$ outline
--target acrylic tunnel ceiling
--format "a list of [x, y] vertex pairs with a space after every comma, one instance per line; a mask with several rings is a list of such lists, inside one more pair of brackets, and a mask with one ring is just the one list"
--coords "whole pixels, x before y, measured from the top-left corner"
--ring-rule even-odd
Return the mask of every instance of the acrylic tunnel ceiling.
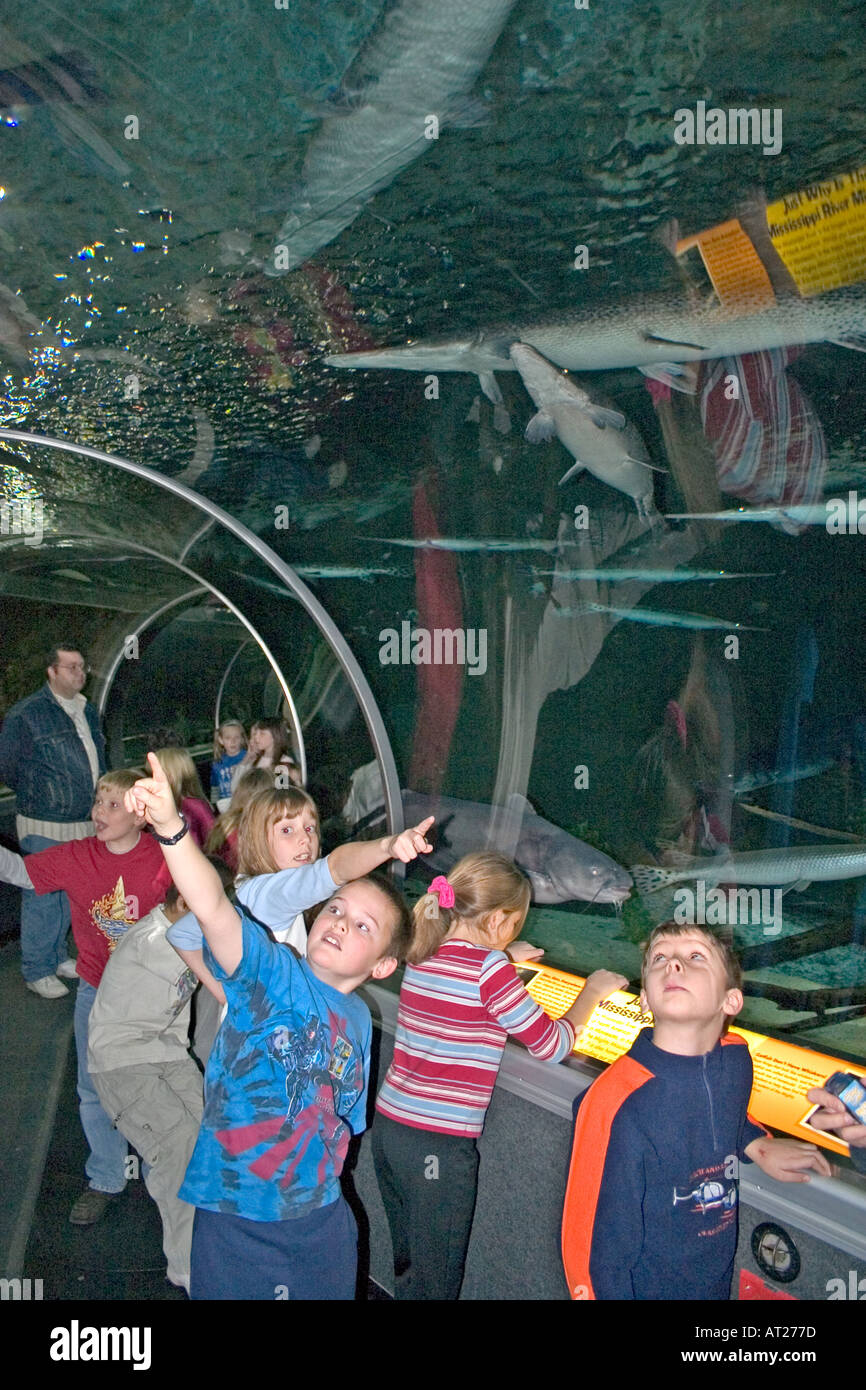
[[[634, 4], [627, 0], [436, 0], [267, 0], [218, 6], [85, 0], [71, 11], [11, 1], [0, 24], [0, 426], [93, 447], [173, 478], [238, 519], [300, 575], [346, 638], [382, 712], [403, 784], [490, 805], [525, 795], [556, 824], [608, 845], [620, 863], [672, 849], [761, 848], [766, 824], [740, 807], [738, 787], [774, 787], [792, 759], [796, 792], [776, 813], [854, 833], [862, 805], [864, 654], [854, 634], [866, 593], [861, 539], [827, 534], [824, 499], [866, 489], [866, 258], [857, 212], [866, 198], [866, 81], [862, 60], [862, 4], [780, 0]], [[372, 757], [362, 719], [350, 711], [320, 631], [255, 552], [170, 496], [105, 465], [10, 441], [1, 454], [5, 502], [45, 502], [43, 544], [0, 527], [7, 647], [21, 658], [2, 678], [4, 707], [31, 689], [40, 664], [29, 637], [50, 611], [107, 663], [119, 637], [143, 623], [164, 718], [198, 640], [213, 699], [250, 623], [278, 660], [319, 762], [357, 768]], [[521, 340], [579, 381], [568, 421], [553, 428], [510, 348]], [[250, 719], [274, 696], [272, 668], [241, 652], [222, 692]], [[405, 629], [462, 633], [464, 664], [425, 665], [404, 638]], [[744, 238], [713, 272], [688, 239], [736, 219]], [[444, 338], [451, 343], [356, 371], [325, 360]], [[150, 727], [145, 679], [129, 693], [124, 738]], [[764, 507], [764, 520], [699, 522], [697, 513]], [[818, 230], [813, 254], [787, 245]], [[741, 641], [735, 661], [720, 646], [732, 632]]]

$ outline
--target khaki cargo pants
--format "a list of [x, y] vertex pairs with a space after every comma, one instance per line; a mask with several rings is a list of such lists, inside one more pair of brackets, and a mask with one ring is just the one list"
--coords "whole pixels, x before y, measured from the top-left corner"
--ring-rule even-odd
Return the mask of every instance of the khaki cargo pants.
[[145, 1176], [146, 1187], [159, 1208], [163, 1229], [163, 1246], [167, 1262], [167, 1278], [189, 1291], [190, 1254], [194, 1207], [177, 1197], [198, 1134], [203, 1110], [203, 1078], [191, 1057], [177, 1062], [140, 1064], [91, 1075], [102, 1104], [117, 1129], [133, 1145], [149, 1168]]

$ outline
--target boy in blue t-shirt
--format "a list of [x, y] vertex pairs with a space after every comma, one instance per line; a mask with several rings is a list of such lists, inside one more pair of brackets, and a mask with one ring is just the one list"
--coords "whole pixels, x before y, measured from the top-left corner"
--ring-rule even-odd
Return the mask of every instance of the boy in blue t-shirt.
[[196, 1207], [191, 1264], [192, 1299], [351, 1299], [354, 1295], [357, 1259], [355, 1222], [340, 1192], [339, 1178], [350, 1136], [364, 1130], [371, 1027], [369, 1009], [351, 993], [368, 979], [391, 975], [409, 944], [412, 924], [404, 900], [388, 881], [366, 876], [392, 856], [405, 862], [431, 850], [424, 836], [433, 818], [394, 837], [342, 845], [316, 865], [268, 876], [270, 893], [278, 880], [297, 881], [299, 899], [324, 887], [337, 889], [311, 926], [305, 960], [274, 941], [228, 901], [215, 872], [187, 832], [157, 758], [150, 754], [153, 777], [139, 781], [127, 798], [154, 828], [176, 885], [205, 932], [207, 964], [225, 990], [229, 1011], [208, 1063], [203, 1124], [180, 1195]]

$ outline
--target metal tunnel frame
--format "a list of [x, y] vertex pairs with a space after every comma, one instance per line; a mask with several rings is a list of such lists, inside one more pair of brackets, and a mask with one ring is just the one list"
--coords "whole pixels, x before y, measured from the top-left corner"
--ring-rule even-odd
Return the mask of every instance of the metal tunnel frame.
[[[100, 715], [104, 714], [109, 694], [122, 661], [125, 642], [130, 636], [138, 636], [170, 609], [198, 594], [210, 594], [217, 598], [238, 620], [250, 635], [233, 656], [220, 684], [216, 704], [216, 718], [218, 727], [220, 700], [228, 670], [244, 645], [253, 640], [264, 655], [274, 674], [289, 710], [289, 718], [298, 746], [299, 766], [303, 783], [307, 781], [307, 768], [303, 733], [295, 704], [286, 679], [273, 654], [256, 629], [232, 601], [202, 576], [178, 560], [148, 547], [145, 553], [156, 556], [198, 581], [194, 589], [161, 605], [144, 616], [126, 636], [112, 660], [108, 671], [102, 683], [96, 704]], [[143, 549], [139, 544], [130, 542], [130, 548]]]
[[[214, 727], [218, 730], [222, 722], [221, 718], [222, 698], [226, 683], [233, 667], [241, 653], [249, 643], [250, 639], [246, 637], [236, 649], [229, 661], [223, 673], [217, 693], [215, 704]], [[305, 775], [302, 780], [306, 781]]]
[[[38, 447], [52, 448], [95, 460], [130, 473], [180, 497], [218, 522], [261, 558], [303, 606], [335, 653], [360, 707], [382, 775], [386, 815], [390, 831], [395, 834], [404, 828], [403, 813], [396, 765], [385, 726], [368, 683], [353, 653], [328, 613], [291, 567], [252, 531], [216, 504], [186, 486], [143, 465], [70, 441], [2, 428], [0, 438]], [[170, 562], [187, 574], [193, 574], [182, 563]]]
[[[125, 541], [124, 548], [162, 561], [197, 582], [195, 590], [162, 604], [155, 610], [144, 616], [124, 638], [113, 657], [96, 702], [100, 715], [104, 713], [109, 692], [122, 659], [125, 642], [132, 636], [138, 636], [160, 615], [194, 593], [211, 594], [229, 611], [234, 615], [256, 643], [268, 662], [277, 680], [290, 713], [290, 720], [298, 741], [299, 764], [303, 780], [306, 781], [306, 761], [303, 735], [295, 704], [285, 677], [268, 645], [239, 608], [216, 586], [181, 561], [139, 542]], [[189, 549], [188, 544], [182, 553], [185, 557]]]

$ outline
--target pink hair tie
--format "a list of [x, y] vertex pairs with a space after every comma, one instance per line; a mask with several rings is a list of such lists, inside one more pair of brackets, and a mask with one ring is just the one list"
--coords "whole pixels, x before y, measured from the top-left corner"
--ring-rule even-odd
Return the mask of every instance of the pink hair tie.
[[446, 877], [439, 875], [431, 883], [428, 891], [431, 893], [437, 893], [439, 898], [439, 904], [444, 909], [449, 909], [454, 907], [455, 903], [455, 896], [453, 888], [448, 881]]

